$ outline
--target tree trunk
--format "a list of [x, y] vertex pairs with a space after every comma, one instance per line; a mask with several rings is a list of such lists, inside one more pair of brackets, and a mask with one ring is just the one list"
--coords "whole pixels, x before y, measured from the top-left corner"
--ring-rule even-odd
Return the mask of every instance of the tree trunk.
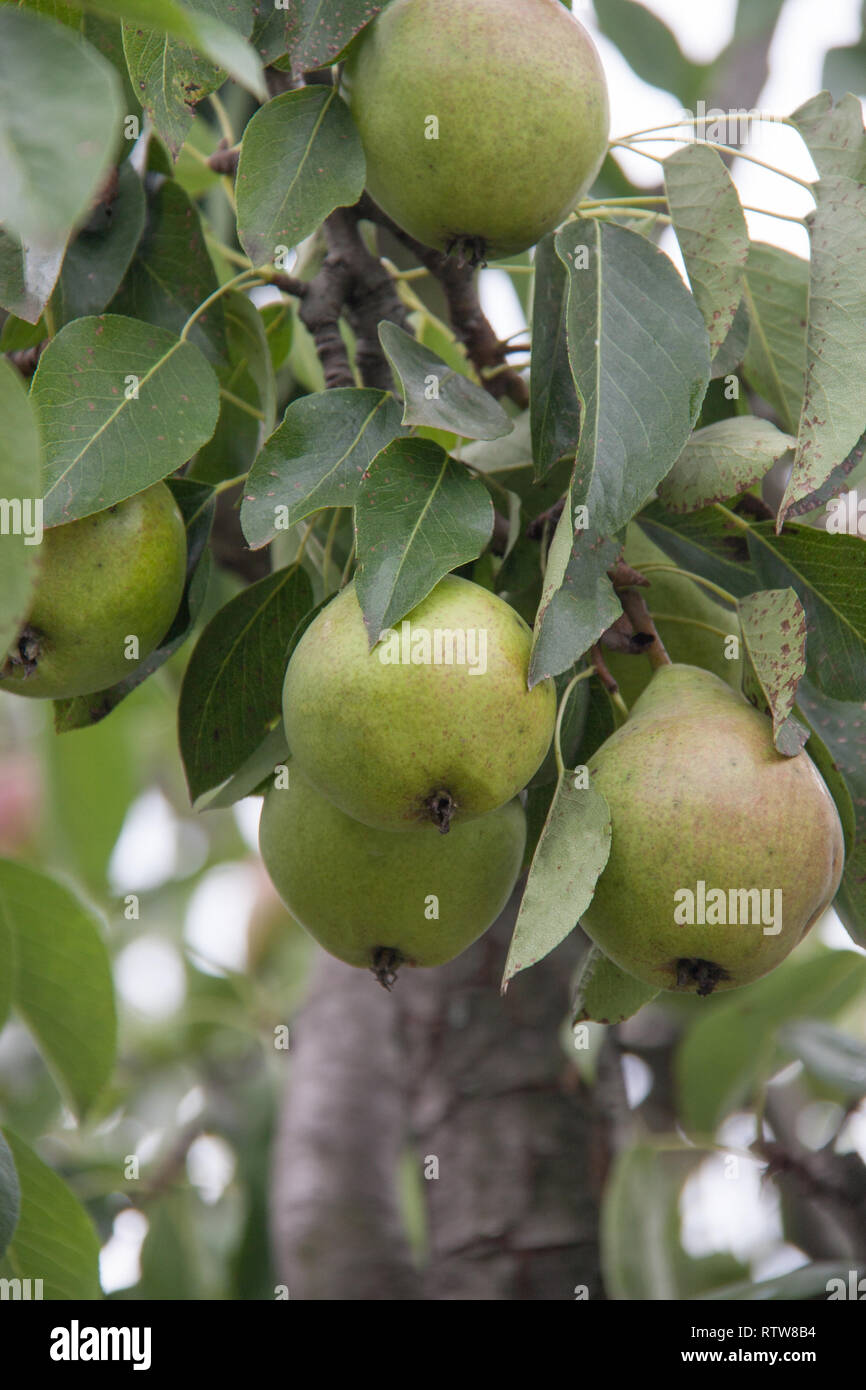
[[[402, 973], [390, 995], [376, 988], [371, 976], [323, 957], [307, 1005], [295, 1026], [292, 1070], [275, 1149], [272, 1200], [276, 1267], [294, 1299], [574, 1299], [584, 1287], [590, 1297], [602, 1296], [598, 1266], [596, 1197], [606, 1148], [606, 1126], [561, 1044], [571, 970], [579, 947], [570, 941], [512, 983], [503, 999], [498, 986], [520, 896], [516, 894], [497, 924], [472, 948], [445, 968]], [[414, 1155], [426, 1202], [428, 1254], [422, 1269], [412, 1266], [398, 1208], [396, 1167], [407, 1148]]]

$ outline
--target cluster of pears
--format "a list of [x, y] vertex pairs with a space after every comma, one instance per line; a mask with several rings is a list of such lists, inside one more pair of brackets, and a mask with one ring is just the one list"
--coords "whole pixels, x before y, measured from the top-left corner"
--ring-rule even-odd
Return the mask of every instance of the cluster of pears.
[[348, 52], [343, 81], [367, 160], [367, 190], [402, 229], [432, 248], [455, 253], [472, 263], [515, 254], [528, 248], [565, 219], [597, 175], [606, 151], [609, 125], [607, 88], [598, 55], [586, 31], [559, 0], [394, 0], [362, 31]]
[[690, 664], [661, 665], [633, 706], [627, 721], [599, 748], [588, 764], [593, 785], [603, 793], [611, 810], [611, 853], [581, 924], [600, 949], [623, 970], [660, 990], [688, 991], [704, 995], [749, 983], [778, 966], [834, 900], [845, 860], [843, 831], [833, 798], [807, 752], [786, 758], [774, 746], [771, 720], [715, 674]]
[[[517, 795], [539, 767], [551, 742], [556, 712], [555, 686], [548, 680], [528, 689], [531, 630], [507, 603], [479, 585], [448, 575], [402, 621], [399, 651], [381, 641], [371, 648], [354, 584], [347, 587], [322, 610], [299, 641], [286, 670], [282, 711], [291, 754], [287, 787], [277, 781], [266, 793], [260, 827], [261, 855], [276, 889], [294, 917], [332, 954], [355, 966], [368, 967], [388, 986], [400, 965], [433, 966], [454, 958], [481, 935], [503, 909], [521, 869], [526, 837], [525, 815]], [[470, 634], [483, 635], [483, 661], [469, 661]]]
[[0, 667], [0, 689], [28, 697], [56, 699], [95, 694], [126, 678], [155, 649], [172, 624], [183, 594], [187, 561], [185, 524], [170, 489], [162, 481], [120, 503], [75, 521], [47, 529], [38, 548], [38, 577], [28, 613]]

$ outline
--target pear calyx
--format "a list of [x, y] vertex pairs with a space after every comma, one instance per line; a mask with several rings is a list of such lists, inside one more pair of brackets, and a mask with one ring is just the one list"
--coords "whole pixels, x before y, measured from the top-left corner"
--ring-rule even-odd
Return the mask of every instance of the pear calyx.
[[390, 992], [397, 980], [397, 973], [401, 965], [405, 963], [405, 956], [395, 948], [381, 946], [373, 948], [370, 968], [375, 978], [381, 986]]
[[708, 997], [721, 981], [730, 979], [730, 972], [716, 963], [699, 958], [684, 958], [677, 959], [675, 968], [677, 988], [681, 990], [695, 990], [700, 997]]

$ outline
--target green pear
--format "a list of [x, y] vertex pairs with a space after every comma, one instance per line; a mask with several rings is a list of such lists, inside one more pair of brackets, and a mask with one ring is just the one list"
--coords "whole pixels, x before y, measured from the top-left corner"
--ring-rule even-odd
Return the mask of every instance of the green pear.
[[265, 797], [259, 832], [261, 855], [272, 882], [292, 916], [331, 954], [353, 966], [371, 968], [383, 984], [389, 984], [399, 966], [436, 966], [460, 954], [490, 926], [506, 903], [520, 871], [526, 832], [524, 812], [518, 801], [455, 828], [445, 838], [431, 825], [412, 835], [374, 829], [349, 818], [318, 792], [291, 763], [287, 787], [273, 786]]
[[379, 829], [415, 831], [432, 822], [446, 832], [450, 823], [486, 813], [509, 802], [527, 783], [543, 759], [551, 740], [556, 714], [555, 684], [550, 679], [527, 689], [531, 633], [523, 619], [498, 596], [462, 578], [447, 575], [396, 629], [371, 651], [361, 609], [353, 584], [342, 591], [312, 622], [291, 657], [284, 682], [283, 709], [286, 735], [294, 761], [311, 782], [349, 816]]
[[[186, 534], [182, 516], [167, 485], [160, 483], [103, 511], [45, 531], [40, 548], [42, 564], [28, 617], [0, 672], [0, 689], [35, 698], [65, 698], [98, 692], [126, 678], [157, 645], [171, 625], [183, 593], [186, 569]], [[130, 638], [138, 639], [138, 659], [129, 658]]]
[[595, 178], [606, 152], [609, 124], [607, 89], [600, 61], [588, 33], [557, 0], [395, 0], [363, 31], [348, 55], [344, 80], [367, 160], [367, 187], [372, 197], [405, 231], [427, 245], [445, 251], [456, 250], [472, 263], [522, 252], [564, 220]]
[[[651, 571], [645, 576], [650, 583], [640, 591], [656, 620], [659, 635], [672, 661], [694, 665], [711, 671], [736, 690], [741, 689], [742, 659], [740, 655], [728, 659], [724, 634], [739, 635], [739, 622], [735, 611], [715, 599], [711, 593], [686, 576], [665, 571]], [[645, 657], [605, 649], [605, 659], [611, 673], [617, 681], [625, 703], [631, 707], [649, 683], [653, 671]], [[654, 563], [674, 564], [670, 557], [646, 535], [638, 525], [633, 523], [628, 526], [623, 559], [640, 572], [643, 565]]]
[[737, 987], [768, 973], [789, 954], [833, 900], [840, 881], [844, 854], [843, 832], [832, 796], [807, 753], [785, 758], [774, 749], [771, 720], [713, 674], [693, 666], [672, 664], [658, 669], [624, 725], [600, 747], [588, 763], [593, 785], [605, 795], [612, 813], [612, 851], [581, 924], [595, 943], [622, 969], [660, 989], [705, 993]]

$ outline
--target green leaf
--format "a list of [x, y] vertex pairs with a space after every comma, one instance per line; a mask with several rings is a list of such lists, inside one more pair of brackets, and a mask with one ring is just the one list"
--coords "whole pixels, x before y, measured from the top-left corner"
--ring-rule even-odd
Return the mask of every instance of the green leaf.
[[299, 34], [293, 54], [293, 66], [303, 73], [331, 65], [336, 61], [357, 31], [385, 7], [387, 0], [342, 0], [338, 7], [325, 0], [296, 0], [298, 15]]
[[550, 235], [543, 238], [536, 251], [535, 258], [530, 385], [531, 456], [536, 460], [536, 476], [543, 479], [563, 457], [574, 463], [580, 432], [580, 407], [569, 362], [566, 324], [569, 288], [569, 273], [557, 254], [554, 237]]
[[0, 912], [12, 933], [15, 962], [13, 1003], [30, 1027], [50, 1067], [79, 1116], [87, 1112], [111, 1075], [115, 1058], [116, 1026], [112, 977], [98, 917], [65, 886], [33, 869], [0, 859]]
[[596, 0], [594, 7], [600, 29], [615, 45], [636, 74], [649, 84], [676, 94], [686, 107], [692, 105], [695, 93], [705, 92], [708, 68], [689, 61], [682, 52], [673, 33], [646, 5], [628, 0]]
[[[845, 845], [846, 868], [855, 852], [857, 841], [857, 822], [853, 799], [843, 772], [811, 721], [805, 718], [801, 706], [804, 695], [804, 687], [802, 682], [798, 693], [800, 703], [795, 706], [798, 719], [806, 724], [809, 734], [805, 750], [816, 766], [833, 798], [842, 826]], [[839, 912], [837, 904], [834, 900], [834, 909]], [[851, 743], [858, 742], [855, 736]]]
[[[44, 769], [46, 812], [46, 837], [57, 860], [67, 865], [91, 892], [105, 894], [110, 859], [132, 801], [144, 787], [149, 768], [139, 750], [146, 715], [140, 706], [120, 710], [115, 718], [80, 732], [75, 739], [58, 738], [51, 727], [44, 728]], [[68, 807], [75, 805], [76, 815], [69, 815]]]
[[809, 263], [780, 248], [760, 243], [751, 243], [745, 274], [745, 297], [751, 321], [751, 333], [742, 366], [748, 382], [777, 412], [784, 430], [791, 434], [797, 433], [804, 391], [806, 367], [806, 328], [808, 319]]
[[534, 627], [534, 646], [530, 664], [530, 686], [549, 675], [559, 674], [588, 650], [601, 634], [621, 617], [621, 605], [607, 576], [607, 571], [619, 557], [621, 546], [619, 540], [602, 540], [593, 534], [590, 548], [584, 557], [576, 553], [583, 533], [574, 529], [571, 485], [569, 486], [547, 555], [543, 589]]
[[[191, 129], [174, 165], [173, 178], [195, 202], [218, 186], [223, 176], [203, 162], [199, 156], [207, 159], [219, 149], [221, 136], [216, 128], [202, 121], [194, 120]], [[216, 264], [224, 267], [226, 273], [219, 278], [228, 278], [235, 273], [236, 267], [229, 268], [229, 264], [216, 249], [213, 254]], [[157, 147], [153, 141], [148, 152]]]
[[685, 570], [698, 574], [738, 598], [752, 592], [761, 585], [753, 570], [748, 546], [741, 527], [726, 519], [714, 506], [685, 516], [679, 516], [667, 511], [660, 503], [654, 502], [645, 508], [636, 519], [640, 527], [674, 562]]
[[[49, 244], [38, 247], [31, 246], [23, 248], [18, 240], [0, 228], [0, 305], [26, 322], [35, 324], [39, 321], [56, 285], [63, 261], [67, 237], [65, 232]], [[9, 345], [4, 344], [4, 350], [12, 350]]]
[[335, 88], [314, 85], [279, 95], [255, 113], [244, 133], [237, 173], [237, 212], [239, 241], [255, 266], [265, 265], [315, 231], [335, 208], [354, 204], [362, 194], [365, 180], [365, 160], [358, 135], [349, 112]]
[[716, 150], [697, 144], [682, 147], [664, 161], [665, 186], [674, 227], [694, 294], [709, 334], [711, 357], [715, 357], [731, 330], [743, 294], [744, 272], [749, 246], [748, 230], [736, 188], [724, 163]]
[[274, 768], [288, 761], [290, 755], [283, 725], [281, 720], [265, 737], [256, 749], [219, 788], [212, 792], [203, 794], [196, 803], [196, 809], [200, 811], [230, 807], [238, 801], [260, 790], [265, 783], [273, 779]]
[[141, 180], [130, 163], [126, 160], [119, 168], [117, 194], [104, 213], [98, 227], [82, 229], [68, 247], [59, 280], [53, 294], [52, 311], [57, 329], [76, 319], [101, 313], [117, 290], [126, 272], [145, 225], [145, 198]]
[[557, 236], [557, 252], [571, 271], [567, 322], [572, 373], [585, 410], [575, 471], [574, 502], [588, 502], [593, 533], [610, 536], [622, 528], [649, 499], [682, 450], [694, 424], [709, 377], [708, 339], [694, 301], [667, 257], [642, 237], [619, 227], [578, 220]]
[[532, 966], [554, 949], [573, 931], [592, 899], [596, 883], [609, 858], [611, 839], [610, 810], [604, 798], [593, 786], [576, 790], [573, 773], [566, 771], [560, 778], [543, 830], [534, 854], [507, 957], [503, 979], [503, 986], [519, 972]]
[[4, 1129], [4, 1136], [14, 1160], [21, 1191], [20, 1214], [14, 1235], [6, 1253], [3, 1272], [9, 1277], [42, 1281], [42, 1296], [47, 1300], [93, 1300], [101, 1297], [98, 1266], [99, 1240], [88, 1214], [64, 1182], [38, 1158], [34, 1151], [9, 1129]]
[[41, 454], [39, 436], [32, 406], [20, 374], [6, 360], [0, 360], [0, 419], [4, 423], [0, 435], [0, 580], [0, 664], [26, 617], [35, 583], [40, 549], [34, 542], [42, 535], [36, 529], [36, 506], [41, 495]]
[[[276, 422], [276, 384], [265, 324], [262, 315], [248, 296], [239, 292], [232, 292], [223, 298], [231, 371], [228, 381], [230, 389], [247, 381], [255, 387], [262, 416], [261, 429], [263, 437], [270, 436]], [[284, 306], [270, 306], [278, 309]]]
[[400, 409], [390, 394], [370, 389], [340, 388], [305, 396], [289, 404], [282, 422], [259, 453], [247, 479], [240, 517], [245, 537], [253, 550], [261, 547], [305, 517], [328, 506], [354, 506], [362, 476], [376, 454], [396, 437], [407, 434], [400, 422]]
[[674, 1064], [681, 1120], [687, 1130], [710, 1135], [728, 1113], [748, 1103], [756, 1082], [769, 1078], [777, 1064], [776, 1030], [784, 1023], [802, 1017], [833, 1018], [866, 988], [866, 960], [853, 952], [822, 949], [804, 961], [788, 960], [769, 975], [718, 1000], [709, 1012], [690, 1027], [677, 1051]]
[[0, 1131], [0, 1260], [4, 1256], [15, 1231], [20, 1214], [21, 1196], [20, 1187], [11, 1151]]
[[280, 304], [267, 304], [259, 312], [264, 324], [266, 337], [273, 367], [276, 372], [283, 365], [290, 351], [293, 338], [293, 313], [290, 305], [284, 302]]
[[222, 298], [229, 362], [217, 366], [220, 389], [220, 414], [215, 434], [199, 452], [187, 476], [215, 484], [247, 473], [257, 455], [263, 438], [273, 430], [276, 416], [276, 383], [262, 317], [246, 294], [231, 292]]
[[866, 93], [866, 41], [862, 39], [851, 46], [832, 48], [826, 53], [821, 81], [823, 87], [828, 88], [836, 100], [840, 99], [850, 93]]
[[782, 590], [760, 591], [740, 599], [738, 613], [748, 664], [744, 672], [744, 693], [759, 708], [769, 708], [773, 720], [774, 742], [778, 751], [787, 756], [796, 756], [806, 743], [809, 731], [792, 716], [796, 691], [806, 667], [806, 619], [804, 609], [792, 588]]
[[186, 640], [201, 610], [210, 577], [210, 552], [207, 547], [214, 516], [213, 488], [187, 478], [171, 478], [168, 483], [184, 518], [187, 534], [187, 568], [184, 592], [174, 622], [159, 646], [137, 666], [132, 674], [108, 690], [54, 702], [54, 726], [57, 733], [85, 728], [102, 720], [123, 700], [165, 663]]
[[297, 4], [293, 4], [290, 9], [276, 9], [271, 5], [260, 4], [254, 24], [250, 43], [265, 65], [274, 64], [275, 60], [283, 58], [291, 49], [296, 37], [300, 23], [300, 17]]
[[802, 1020], [788, 1025], [780, 1031], [779, 1040], [783, 1048], [801, 1061], [809, 1073], [838, 1092], [848, 1101], [857, 1102], [866, 1095], [866, 1044], [826, 1024], [809, 1020]]
[[[109, 308], [109, 313], [128, 316], [181, 334], [188, 317], [217, 289], [217, 278], [205, 243], [198, 211], [184, 190], [172, 180], [164, 180], [148, 199], [146, 227], [131, 264]], [[213, 363], [224, 359], [226, 352], [226, 335], [223, 300], [217, 299], [193, 324], [188, 339]]]
[[[841, 885], [834, 902], [834, 908], [854, 941], [866, 949], [866, 706], [862, 703], [846, 703], [830, 700], [805, 680], [797, 693], [800, 709], [809, 720], [836, 769], [836, 776], [830, 776], [820, 757], [808, 747], [837, 802], [846, 832], [846, 863]], [[853, 837], [851, 832], [850, 811], [846, 808], [835, 784], [838, 775], [842, 778], [850, 796], [855, 822]]]
[[749, 415], [719, 421], [694, 432], [668, 475], [658, 489], [659, 499], [668, 510], [678, 513], [695, 511], [714, 502], [727, 500], [749, 489], [764, 477], [776, 461], [796, 446], [796, 439], [781, 432], [769, 421]]
[[35, 325], [10, 313], [6, 318], [0, 331], [0, 353], [11, 352], [38, 346], [47, 336], [46, 324], [42, 316]]
[[823, 1301], [832, 1296], [832, 1286], [837, 1280], [841, 1287], [848, 1288], [850, 1283], [851, 1260], [843, 1262], [821, 1262], [810, 1264], [786, 1274], [756, 1283], [746, 1280], [714, 1289], [696, 1297], [716, 1301]]
[[807, 647], [807, 668], [810, 678], [830, 697], [844, 701], [858, 701], [866, 688], [866, 542], [858, 537], [833, 535], [817, 528], [789, 523], [778, 536], [773, 522], [760, 522], [748, 531], [748, 546], [756, 572], [766, 588], [794, 588], [805, 610], [809, 635]]
[[[788, 516], [790, 520], [813, 512], [826, 504], [826, 528], [834, 534], [838, 529], [853, 534], [862, 532], [862, 514], [858, 509], [857, 487], [866, 475], [864, 464], [866, 457], [866, 429], [846, 458], [832, 470], [820, 488], [790, 506]], [[849, 520], [848, 510], [850, 506], [854, 514]], [[847, 490], [842, 491], [847, 482]]]
[[695, 423], [709, 378], [709, 343], [700, 312], [669, 259], [646, 239], [621, 227], [576, 219], [555, 238], [558, 254], [571, 271], [567, 323], [569, 357], [584, 415], [573, 479], [550, 552], [530, 671], [531, 682], [566, 669], [619, 616], [620, 604], [605, 573], [620, 550], [609, 542], [648, 501], [681, 452]]
[[[711, 367], [711, 379], [716, 381], [734, 374], [743, 361], [747, 349], [750, 331], [750, 319], [745, 295], [741, 300], [735, 314], [733, 323], [727, 335], [712, 360]], [[739, 396], [730, 400], [734, 411], [738, 409]], [[706, 411], [707, 401], [706, 396], [701, 415]], [[704, 423], [713, 423], [713, 419], [708, 417]], [[726, 391], [728, 383], [723, 383]]]
[[572, 1003], [572, 1022], [575, 1026], [584, 1021], [591, 1021], [606, 1025], [617, 1024], [633, 1016], [647, 1003], [657, 997], [659, 991], [621, 970], [594, 944], [583, 960], [575, 985], [575, 991]]
[[[196, 8], [188, 8], [172, 0], [69, 0], [73, 4], [150, 29], [159, 29], [184, 41], [226, 72], [261, 101], [267, 101], [267, 91], [259, 59], [251, 47], [230, 24], [202, 11], [208, 0], [197, 0]], [[234, 0], [229, 3], [218, 3], [217, 13], [230, 17]]]
[[213, 617], [199, 639], [185, 673], [179, 701], [180, 749], [192, 802], [226, 782], [254, 754], [281, 717], [282, 687], [292, 634], [314, 602], [310, 580], [302, 569], [291, 567], [272, 574], [243, 590]]
[[95, 49], [65, 27], [7, 5], [0, 8], [0, 146], [4, 151], [4, 168], [0, 188], [0, 220], [10, 232], [35, 249], [57, 245], [84, 214], [108, 172], [123, 112], [121, 83], [114, 69]]
[[193, 1190], [188, 1187], [166, 1193], [156, 1202], [148, 1205], [148, 1229], [140, 1256], [141, 1278], [133, 1293], [135, 1300], [181, 1302], [194, 1301], [205, 1297], [206, 1280], [202, 1266], [200, 1249], [197, 1242], [199, 1213], [193, 1207]]
[[679, 1297], [678, 1266], [681, 1253], [678, 1202], [680, 1189], [689, 1170], [703, 1155], [699, 1153], [661, 1152], [651, 1144], [639, 1142], [619, 1153], [605, 1187], [600, 1216], [600, 1253], [605, 1290], [609, 1298], [620, 1300], [675, 1300]]
[[482, 388], [454, 369], [398, 326], [386, 320], [379, 324], [379, 335], [382, 346], [403, 392], [404, 400], [403, 425], [421, 425], [452, 432], [466, 438], [491, 440], [511, 434], [513, 424], [500, 404]]
[[397, 439], [380, 452], [366, 470], [357, 495], [355, 514], [358, 565], [355, 582], [371, 647], [378, 642], [383, 631], [398, 622], [428, 594], [443, 576], [482, 553], [492, 533], [494, 518], [491, 500], [484, 483], [471, 477], [463, 465], [453, 462], [439, 445], [427, 439]]
[[[227, 75], [225, 68], [213, 62], [180, 39], [171, 38], [159, 31], [126, 24], [123, 31], [123, 41], [130, 77], [141, 104], [151, 117], [154, 127], [176, 159], [192, 124], [196, 104], [223, 84]], [[241, 38], [250, 36], [253, 20], [253, 0], [195, 0], [198, 12], [210, 7], [214, 13], [212, 21], [223, 21], [222, 27], [236, 30]], [[190, 17], [195, 20], [199, 17], [190, 12]]]
[[794, 466], [779, 509], [778, 524], [783, 523], [791, 504], [815, 492], [852, 450], [863, 433], [862, 383], [866, 374], [866, 187], [846, 177], [829, 177], [814, 186], [817, 208], [807, 219], [811, 247], [806, 374], [805, 387]]
[[808, 147], [821, 178], [842, 175], [861, 184], [866, 182], [866, 135], [860, 101], [849, 92], [835, 107], [830, 92], [823, 91], [796, 109], [787, 121], [798, 130]]
[[[745, 44], [753, 44], [757, 40], [763, 40], [772, 35], [785, 0], [749, 0], [748, 4], [738, 4], [734, 25], [734, 43], [738, 45]], [[723, 56], [727, 56], [730, 50], [725, 50]]]
[[30, 390], [44, 446], [45, 525], [55, 525], [94, 513], [137, 493], [181, 466], [212, 434], [218, 417], [218, 383], [212, 369], [196, 347], [162, 328], [114, 315], [78, 319], [60, 331], [43, 353]]
[[530, 430], [530, 412], [524, 411], [516, 417], [512, 433], [500, 440], [474, 442], [466, 445], [454, 454], [474, 470], [515, 494], [520, 500], [523, 520], [530, 521], [551, 508], [560, 501], [568, 485], [573, 467], [573, 457], [564, 456], [542, 479], [536, 479]]

